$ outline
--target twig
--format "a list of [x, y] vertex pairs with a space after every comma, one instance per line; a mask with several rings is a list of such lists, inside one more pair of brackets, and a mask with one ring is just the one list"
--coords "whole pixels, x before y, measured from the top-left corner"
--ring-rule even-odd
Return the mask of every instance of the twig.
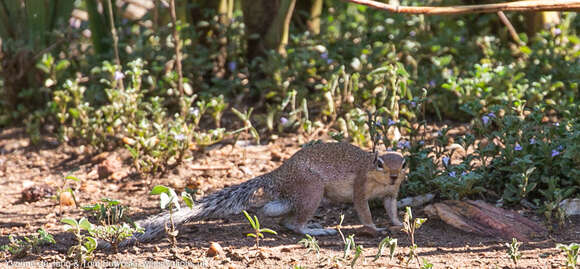
[[387, 4], [371, 0], [342, 0], [344, 1], [368, 6], [374, 8], [391, 12], [400, 13], [434, 15], [451, 15], [479, 13], [489, 13], [501, 11], [563, 11], [567, 10], [580, 9], [580, 1], [566, 0], [559, 0], [545, 1], [539, 0], [519, 1], [503, 3], [475, 5], [469, 5], [442, 7], [424, 6], [425, 7], [407, 6], [403, 6]]
[[[114, 17], [112, 7], [112, 1], [108, 0], [108, 9], [110, 26], [113, 39], [113, 47], [114, 51], [115, 63], [117, 66], [117, 68], [122, 68], [122, 67], [119, 54], [118, 45], [118, 37], [114, 21]], [[122, 90], [124, 90], [124, 84], [122, 79], [119, 79], [118, 82], [121, 89]]]
[[498, 11], [497, 14], [502, 22], [507, 28], [512, 38], [518, 45], [522, 44], [522, 42], [519, 38], [518, 34], [513, 26], [507, 17], [503, 12], [504, 11]]
[[231, 167], [225, 166], [206, 166], [202, 167], [190, 167], [187, 169], [192, 170], [200, 171], [207, 170], [227, 170], [231, 169]]
[[182, 116], [188, 111], [184, 104], [183, 97], [184, 99], [183, 81], [181, 57], [181, 44], [178, 30], [177, 25], [177, 21], [175, 7], [175, 0], [170, 0], [170, 14], [172, 21], [173, 35], [176, 60], [176, 70], [178, 74], [178, 91], [180, 95], [180, 99], [179, 103], [181, 108]]

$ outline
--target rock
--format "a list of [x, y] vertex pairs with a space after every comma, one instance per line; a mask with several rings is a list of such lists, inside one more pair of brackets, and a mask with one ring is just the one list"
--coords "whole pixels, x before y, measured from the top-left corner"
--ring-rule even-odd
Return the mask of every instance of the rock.
[[98, 165], [97, 170], [99, 178], [107, 178], [122, 168], [122, 162], [119, 157], [113, 154], [109, 156], [103, 161]]
[[206, 254], [210, 257], [219, 256], [223, 256], [223, 252], [224, 253], [223, 249], [219, 244], [215, 242], [211, 242], [210, 245], [210, 246]]
[[75, 202], [72, 195], [69, 191], [64, 191], [60, 193], [59, 200], [61, 206], [74, 206], [75, 204]]
[[403, 208], [407, 206], [414, 207], [419, 207], [431, 201], [436, 196], [433, 194], [429, 193], [427, 194], [411, 197], [407, 197], [402, 199], [397, 202], [397, 207], [399, 208]]
[[36, 185], [29, 187], [25, 189], [21, 192], [22, 200], [26, 202], [33, 202], [41, 200], [43, 198], [50, 196], [54, 194], [54, 189], [51, 187], [45, 184], [41, 185]]
[[580, 215], [580, 199], [576, 198], [574, 199], [566, 199], [562, 201], [559, 205], [562, 210], [564, 210], [564, 211], [567, 216], [576, 215]]

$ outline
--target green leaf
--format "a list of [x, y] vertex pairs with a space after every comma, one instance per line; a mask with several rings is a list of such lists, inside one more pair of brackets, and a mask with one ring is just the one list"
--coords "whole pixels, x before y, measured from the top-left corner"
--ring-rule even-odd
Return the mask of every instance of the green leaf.
[[79, 180], [77, 177], [69, 175], [70, 176], [66, 176], [65, 179], [66, 180], [72, 180], [78, 182], [80, 182], [80, 178]]
[[80, 228], [85, 230], [90, 231], [92, 230], [92, 225], [87, 219], [83, 217], [79, 222], [79, 226]]
[[256, 225], [255, 229], [256, 228], [258, 230], [260, 230], [260, 225], [258, 217], [255, 215], [254, 216], [254, 221]]
[[250, 223], [252, 227], [252, 228], [256, 229], [256, 225], [254, 221], [247, 212], [247, 211], [244, 210], [242, 211], [243, 213]]
[[520, 52], [525, 53], [523, 54], [529, 55], [533, 52], [532, 51], [528, 46], [520, 46]]
[[68, 224], [73, 227], [78, 228], [79, 224], [78, 223], [75, 219], [69, 218], [65, 218], [60, 221], [63, 223], [64, 223]]
[[169, 192], [169, 188], [165, 186], [161, 185], [156, 185], [151, 191], [149, 194], [152, 195], [158, 195], [162, 193], [164, 193], [168, 194]]
[[98, 245], [98, 243], [96, 239], [92, 237], [86, 237], [86, 242], [84, 244], [85, 247], [89, 253], [96, 249]]
[[249, 237], [253, 237], [256, 238], [257, 236], [253, 233], [249, 233], [245, 236]]
[[192, 208], [194, 203], [194, 199], [192, 197], [190, 193], [183, 191], [181, 194], [182, 198], [186, 205], [190, 208]]
[[259, 232], [263, 232], [277, 235], [277, 232], [268, 228], [263, 228], [259, 230], [261, 231]]
[[166, 193], [164, 192], [160, 194], [160, 208], [162, 209], [166, 209], [168, 205], [172, 202], [172, 198]]

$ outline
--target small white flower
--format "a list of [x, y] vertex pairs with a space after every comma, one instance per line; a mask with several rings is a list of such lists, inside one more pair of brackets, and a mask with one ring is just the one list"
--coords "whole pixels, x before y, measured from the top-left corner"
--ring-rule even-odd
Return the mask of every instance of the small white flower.
[[317, 45], [314, 47], [314, 51], [315, 50], [320, 53], [324, 53], [328, 51], [327, 50], [325, 46], [321, 45]]
[[362, 66], [361, 61], [357, 58], [355, 57], [350, 64], [350, 65], [354, 70], [358, 72], [362, 70]]

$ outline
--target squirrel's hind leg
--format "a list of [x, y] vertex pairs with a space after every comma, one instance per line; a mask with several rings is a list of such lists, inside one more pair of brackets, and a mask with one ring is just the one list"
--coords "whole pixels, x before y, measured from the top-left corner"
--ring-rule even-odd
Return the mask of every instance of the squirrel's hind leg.
[[318, 225], [314, 227], [311, 225], [307, 225], [308, 220], [312, 217], [319, 206], [324, 194], [324, 188], [322, 184], [311, 184], [310, 186], [298, 190], [294, 193], [295, 197], [294, 202], [292, 205], [292, 211], [283, 219], [282, 224], [287, 228], [299, 234], [307, 234], [314, 236], [333, 235], [337, 233], [334, 229], [325, 229]]

